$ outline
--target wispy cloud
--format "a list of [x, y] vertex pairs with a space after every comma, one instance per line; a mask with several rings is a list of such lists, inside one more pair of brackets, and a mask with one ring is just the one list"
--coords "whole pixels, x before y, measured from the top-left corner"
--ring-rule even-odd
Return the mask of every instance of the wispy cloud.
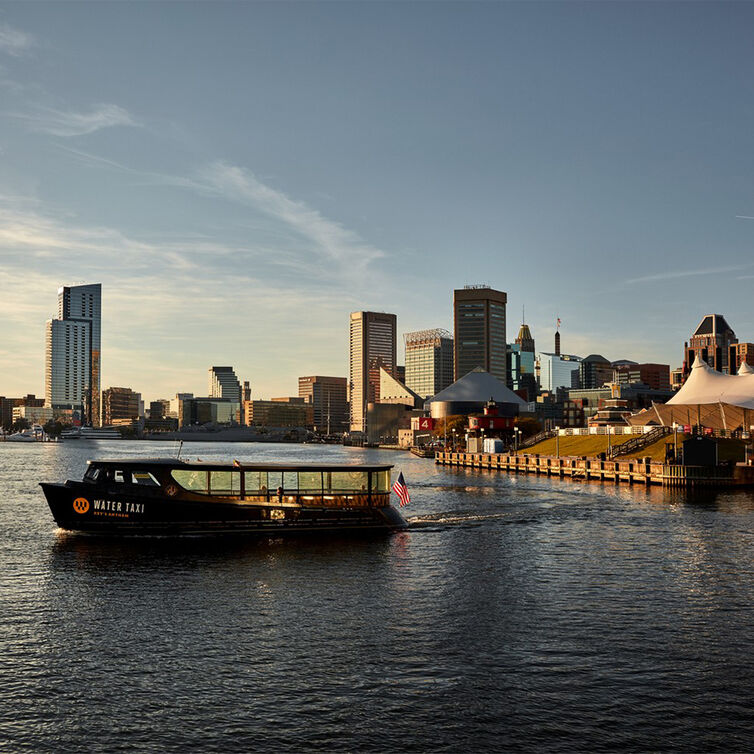
[[327, 217], [303, 201], [297, 200], [263, 182], [249, 170], [220, 161], [214, 161], [196, 171], [192, 177], [139, 170], [97, 155], [60, 144], [59, 148], [89, 166], [121, 172], [147, 185], [169, 186], [204, 196], [208, 196], [250, 208], [261, 218], [268, 218], [264, 224], [246, 215], [235, 224], [236, 231], [253, 232], [252, 244], [243, 249], [247, 255], [263, 258], [267, 265], [285, 269], [302, 277], [329, 281], [335, 286], [365, 287], [365, 280], [373, 290], [377, 270], [369, 265], [386, 255], [384, 251], [366, 242], [358, 233]]
[[692, 270], [678, 270], [659, 273], [625, 280], [625, 284], [630, 284], [665, 281], [697, 276], [722, 274], [732, 272], [748, 269], [754, 266], [754, 262], [749, 264], [716, 267]]
[[739, 215], [735, 215], [736, 219], [754, 220], [754, 216], [749, 216]]
[[15, 57], [21, 56], [29, 51], [34, 45], [34, 38], [29, 34], [14, 28], [6, 24], [0, 23], [0, 51]]
[[344, 265], [351, 266], [359, 275], [373, 261], [385, 256], [384, 252], [366, 242], [356, 233], [323, 215], [303, 202], [292, 199], [282, 192], [263, 183], [252, 173], [239, 167], [216, 160], [201, 172], [202, 187], [227, 199], [251, 206], [282, 223], [309, 242], [311, 251], [318, 257]]
[[85, 135], [108, 127], [123, 126], [137, 127], [141, 125], [128, 111], [118, 105], [110, 104], [99, 104], [86, 112], [66, 111], [42, 106], [32, 113], [12, 113], [13, 117], [26, 123], [31, 130], [60, 137], [69, 137]]

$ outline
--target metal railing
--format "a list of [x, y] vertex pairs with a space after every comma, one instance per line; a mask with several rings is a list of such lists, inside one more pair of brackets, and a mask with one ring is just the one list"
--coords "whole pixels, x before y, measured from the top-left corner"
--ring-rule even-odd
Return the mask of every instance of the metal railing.
[[672, 427], [660, 426], [645, 434], [637, 436], [623, 443], [612, 446], [606, 457], [613, 459], [617, 457], [638, 451], [656, 442], [663, 437], [673, 432]]

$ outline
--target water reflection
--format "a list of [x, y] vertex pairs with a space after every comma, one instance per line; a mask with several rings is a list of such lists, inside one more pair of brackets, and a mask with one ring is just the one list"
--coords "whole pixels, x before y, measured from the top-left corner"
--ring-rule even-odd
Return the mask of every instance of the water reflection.
[[88, 456], [154, 455], [165, 447], [141, 443], [114, 443], [96, 449], [63, 445], [4, 450], [0, 520], [4, 536], [0, 559], [0, 630], [5, 639], [0, 665], [3, 687], [0, 734], [10, 750], [57, 750], [266, 751], [547, 750], [746, 750], [754, 727], [754, 711], [747, 702], [754, 679], [751, 607], [754, 602], [754, 498], [747, 492], [702, 490], [692, 493], [444, 468], [406, 454], [341, 448], [192, 446], [191, 457], [393, 462], [402, 469], [412, 494], [409, 530], [392, 536], [263, 538], [94, 538], [56, 532], [37, 482], [81, 477]]

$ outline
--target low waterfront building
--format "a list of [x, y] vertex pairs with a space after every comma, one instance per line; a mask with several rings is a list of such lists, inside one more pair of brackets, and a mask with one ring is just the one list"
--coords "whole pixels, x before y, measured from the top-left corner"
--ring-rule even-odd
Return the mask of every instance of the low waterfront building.
[[228, 425], [233, 424], [236, 413], [235, 405], [228, 398], [209, 397], [196, 397], [192, 397], [179, 400], [179, 410], [178, 421], [180, 427], [209, 424]]
[[104, 426], [113, 425], [117, 420], [136, 421], [139, 417], [139, 408], [142, 395], [126, 387], [110, 387], [102, 392], [102, 422]]
[[453, 415], [468, 415], [474, 413], [482, 413], [487, 402], [491, 400], [497, 404], [501, 416], [517, 416], [520, 410], [524, 410], [527, 404], [501, 381], [482, 369], [475, 369], [424, 403], [425, 409], [429, 411], [432, 418], [442, 418]]
[[24, 420], [30, 424], [38, 424], [43, 425], [53, 419], [53, 411], [52, 407], [20, 405], [12, 408], [12, 422], [14, 423], [20, 420]]
[[307, 404], [303, 399], [265, 400], [255, 399], [244, 403], [244, 418], [247, 426], [270, 427], [304, 427], [311, 426], [313, 418], [313, 407]]
[[149, 413], [149, 420], [161, 420], [170, 416], [170, 407], [171, 401], [168, 399], [160, 399], [150, 402]]
[[13, 412], [14, 408], [23, 406], [34, 407], [41, 407], [46, 405], [45, 398], [38, 398], [33, 394], [28, 394], [24, 397], [20, 398], [8, 398], [0, 396], [0, 426], [9, 429], [14, 421], [13, 416]]
[[314, 375], [299, 377], [299, 397], [312, 407], [312, 424], [315, 432], [326, 434], [339, 434], [347, 430], [349, 422], [348, 389], [347, 378]]
[[598, 388], [586, 389], [573, 389], [567, 392], [569, 399], [582, 409], [585, 422], [589, 421], [599, 410], [607, 407], [612, 400], [620, 400], [625, 401], [628, 408], [633, 412], [651, 406], [655, 403], [664, 403], [673, 397], [673, 391], [669, 388], [661, 390], [651, 388], [641, 383], [611, 383]]
[[401, 404], [415, 408], [421, 408], [423, 404], [423, 399], [417, 394], [397, 379], [391, 376], [387, 370], [381, 367], [379, 376], [380, 376], [379, 404]]
[[181, 422], [182, 408], [182, 402], [194, 398], [193, 393], [188, 393], [184, 392], [182, 393], [176, 393], [176, 397], [170, 400], [170, 411], [169, 416], [179, 419], [179, 426], [183, 426]]
[[668, 364], [646, 363], [642, 364], [624, 363], [617, 364], [613, 362], [613, 382], [621, 384], [642, 383], [656, 390], [667, 390], [671, 389], [670, 374], [670, 368]]
[[612, 363], [603, 356], [596, 354], [590, 354], [579, 361], [578, 378], [578, 383], [577, 387], [583, 389], [591, 389], [598, 388], [607, 383], [611, 382], [613, 378], [613, 368]]
[[537, 396], [534, 406], [535, 410], [535, 416], [545, 431], [558, 427], [563, 428], [584, 426], [584, 416], [582, 408], [568, 398], [568, 390], [564, 388], [558, 388], [555, 392], [546, 391]]
[[754, 343], [736, 343], [731, 346], [730, 355], [731, 373], [737, 373], [743, 363], [754, 367]]

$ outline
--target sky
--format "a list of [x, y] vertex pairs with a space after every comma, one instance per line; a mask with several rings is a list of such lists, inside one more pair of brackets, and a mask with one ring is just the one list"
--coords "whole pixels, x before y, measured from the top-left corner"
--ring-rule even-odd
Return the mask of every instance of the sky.
[[348, 375], [348, 312], [364, 309], [397, 313], [399, 334], [439, 326], [452, 331], [452, 290], [482, 282], [508, 293], [508, 341], [514, 340], [524, 311], [540, 350], [551, 351], [556, 318], [560, 316], [563, 352], [681, 365], [683, 344], [706, 313], [723, 313], [741, 341], [754, 341], [754, 149], [754, 3], [447, 2], [121, 3], [0, 3], [0, 395], [44, 394], [44, 322], [56, 314], [57, 289], [62, 284], [103, 283], [102, 386], [129, 386], [149, 400], [182, 392], [206, 393], [209, 366], [232, 365], [257, 398], [296, 395], [298, 375]]

